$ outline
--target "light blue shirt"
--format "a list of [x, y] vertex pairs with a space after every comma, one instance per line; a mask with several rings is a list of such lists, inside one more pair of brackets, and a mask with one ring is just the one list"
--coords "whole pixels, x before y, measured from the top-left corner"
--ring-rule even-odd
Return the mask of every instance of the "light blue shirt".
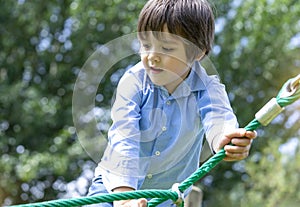
[[199, 63], [195, 62], [189, 75], [176, 89], [170, 96], [164, 87], [153, 85], [140, 62], [125, 73], [121, 79], [117, 88], [116, 98], [111, 113], [113, 123], [108, 133], [108, 144], [101, 161], [96, 169], [96, 175], [102, 174], [104, 184], [108, 191], [120, 186], [127, 186], [137, 189], [169, 189], [175, 183], [180, 183], [194, 172], [198, 168], [204, 133], [212, 149], [216, 146], [218, 138], [228, 129], [238, 127], [237, 121], [230, 105], [224, 85], [219, 82], [218, 76], [209, 76]]

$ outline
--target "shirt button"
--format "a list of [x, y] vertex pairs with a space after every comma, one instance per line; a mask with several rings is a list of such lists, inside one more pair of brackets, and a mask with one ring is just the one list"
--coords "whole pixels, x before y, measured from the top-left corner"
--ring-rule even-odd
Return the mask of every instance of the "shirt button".
[[167, 129], [164, 125], [162, 128], [162, 131], [166, 131]]
[[148, 174], [147, 177], [149, 179], [153, 178], [152, 177], [152, 174]]
[[169, 105], [172, 103], [169, 101], [167, 101], [166, 104]]
[[160, 151], [156, 151], [155, 154], [157, 156], [161, 155], [160, 154]]

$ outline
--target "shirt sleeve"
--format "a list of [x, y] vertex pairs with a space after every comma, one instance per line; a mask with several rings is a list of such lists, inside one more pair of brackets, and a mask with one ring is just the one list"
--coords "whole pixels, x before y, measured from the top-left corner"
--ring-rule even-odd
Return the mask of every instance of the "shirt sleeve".
[[115, 101], [112, 107], [111, 116], [113, 122], [108, 133], [108, 145], [98, 166], [101, 168], [101, 173], [103, 177], [103, 182], [108, 191], [110, 191], [116, 187], [125, 186], [137, 189], [138, 181], [140, 176], [139, 167], [140, 132], [139, 128], [141, 93], [141, 89], [142, 83], [133, 72], [127, 72], [121, 79], [117, 88], [116, 97]]
[[237, 119], [233, 112], [232, 108], [229, 101], [228, 96], [225, 90], [225, 85], [221, 84], [217, 76], [208, 76], [208, 83], [207, 81], [206, 90], [202, 91], [201, 98], [201, 103], [202, 107], [200, 108], [200, 112], [202, 121], [206, 135], [206, 137], [211, 149], [214, 153], [221, 138], [223, 134], [224, 134], [231, 129], [238, 127]]

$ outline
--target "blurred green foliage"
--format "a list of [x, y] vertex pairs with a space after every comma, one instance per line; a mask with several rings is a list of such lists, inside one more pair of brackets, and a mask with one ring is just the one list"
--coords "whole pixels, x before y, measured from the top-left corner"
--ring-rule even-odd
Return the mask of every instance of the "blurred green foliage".
[[[276, 96], [283, 83], [300, 72], [300, 4], [296, 1], [274, 0], [247, 0], [243, 1], [236, 0], [232, 1], [214, 1], [218, 12], [217, 19], [217, 26], [215, 46], [216, 53], [211, 57], [227, 88], [232, 105], [237, 115], [241, 126], [244, 126], [254, 118], [254, 114], [270, 99]], [[208, 206], [229, 206], [296, 206], [299, 199], [299, 172], [299, 162], [300, 130], [300, 106], [299, 101], [287, 108], [285, 112], [279, 116], [267, 127], [259, 128], [258, 133], [258, 138], [254, 141], [251, 153], [248, 159], [234, 163], [222, 163], [208, 176], [201, 182], [208, 200], [206, 202]], [[291, 145], [289, 140], [296, 140]], [[282, 160], [287, 160], [284, 164]]]
[[[62, 196], [66, 189], [66, 185], [80, 176], [85, 165], [95, 167], [81, 146], [77, 139], [72, 120], [72, 98], [74, 85], [79, 71], [87, 59], [98, 47], [115, 38], [135, 30], [137, 16], [144, 2], [137, 1], [129, 2], [119, 1], [79, 1], [21, 1], [0, 1], [2, 11], [0, 15], [0, 31], [1, 35], [0, 50], [0, 170], [0, 203], [8, 205], [15, 203], [25, 203], [43, 200], [47, 200]], [[99, 88], [103, 95], [110, 97], [114, 89], [111, 86], [110, 78], [107, 78], [104, 89]], [[110, 98], [105, 98], [99, 104], [110, 106]], [[85, 194], [87, 185], [83, 188], [80, 192]]]
[[[145, 1], [130, 0], [126, 1], [116, 0], [103, 0], [29, 1], [24, 0], [12, 1], [0, 0], [1, 9], [0, 18], [0, 203], [6, 205], [56, 199], [65, 196], [71, 183], [83, 183], [78, 181], [80, 177], [90, 181], [95, 165], [78, 142], [72, 120], [72, 94], [77, 75], [87, 59], [97, 48], [113, 39], [135, 31], [138, 14]], [[214, 50], [210, 57], [227, 87], [232, 105], [242, 126], [246, 125], [261, 106], [277, 93], [282, 84], [289, 78], [300, 72], [300, 3], [296, 0], [223, 0], [212, 1], [216, 15], [216, 36]], [[244, 161], [232, 163], [222, 163], [197, 184], [204, 190], [204, 206], [211, 206], [250, 206], [295, 206], [295, 201], [300, 200], [299, 158], [300, 134], [300, 104], [297, 102], [276, 119], [269, 127], [259, 129], [259, 138], [254, 142], [251, 156]], [[99, 87], [98, 93], [102, 98], [95, 102], [100, 107], [109, 107], [115, 85], [109, 77], [118, 69], [123, 69], [137, 58], [129, 58], [117, 65]], [[88, 184], [77, 186], [72, 190], [83, 196], [86, 192]]]

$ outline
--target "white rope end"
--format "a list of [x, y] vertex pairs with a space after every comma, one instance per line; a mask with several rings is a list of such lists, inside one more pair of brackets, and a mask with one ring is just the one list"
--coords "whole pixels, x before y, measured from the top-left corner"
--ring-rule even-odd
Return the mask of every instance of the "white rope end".
[[295, 93], [298, 89], [300, 86], [300, 74], [297, 75], [297, 76], [289, 80], [288, 84], [285, 86], [287, 87], [283, 89], [285, 90], [281, 93], [280, 98], [284, 98], [289, 97], [295, 94]]
[[262, 107], [255, 115], [255, 117], [263, 126], [267, 126], [274, 118], [284, 110], [277, 102], [276, 98], [272, 98], [269, 102]]

